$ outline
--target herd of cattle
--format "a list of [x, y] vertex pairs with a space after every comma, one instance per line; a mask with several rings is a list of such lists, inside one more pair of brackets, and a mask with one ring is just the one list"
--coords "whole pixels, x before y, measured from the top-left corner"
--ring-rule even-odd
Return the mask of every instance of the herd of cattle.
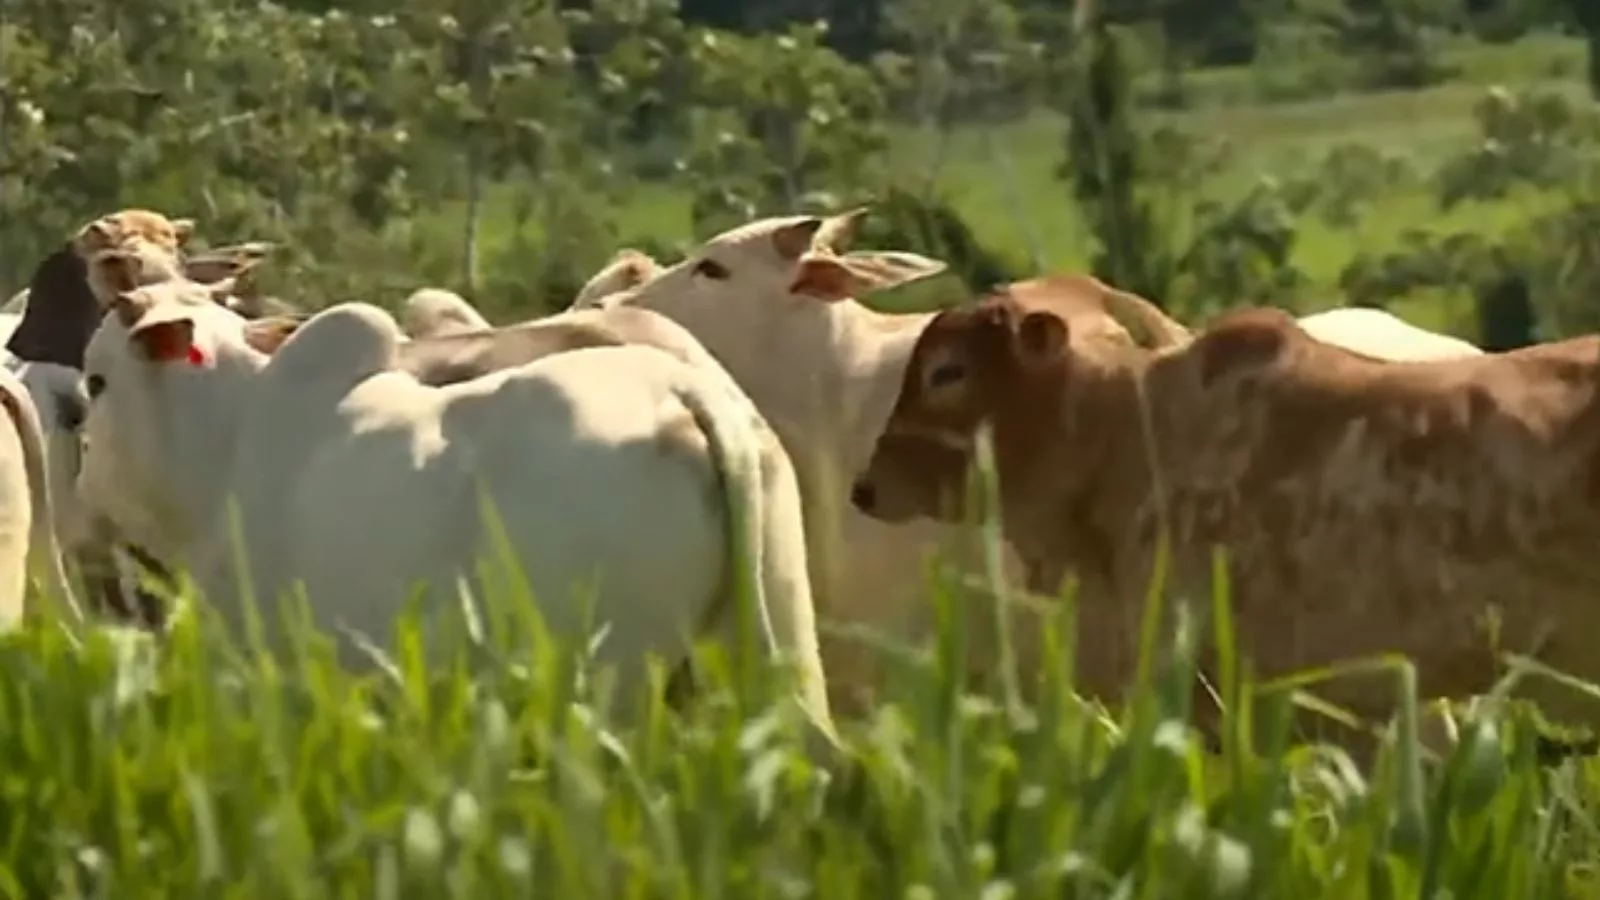
[[[5, 313], [9, 355], [0, 393], [16, 430], [0, 436], [0, 612], [20, 618], [29, 568], [77, 607], [64, 556], [104, 614], [161, 625], [164, 604], [116, 575], [124, 554], [157, 573], [184, 569], [225, 622], [241, 624], [246, 597], [265, 603], [301, 586], [319, 625], [382, 638], [420, 584], [430, 611], [454, 606], [460, 587], [505, 577], [482, 560], [508, 549], [556, 633], [606, 631], [597, 651], [626, 693], [645, 689], [648, 656], [681, 665], [693, 636], [731, 636], [747, 594], [770, 653], [795, 665], [801, 707], [829, 738], [835, 715], [864, 709], [883, 679], [881, 652], [863, 640], [818, 629], [822, 619], [922, 642], [937, 626], [924, 575], [932, 551], [977, 571], [976, 547], [963, 537], [969, 474], [980, 429], [993, 437], [1009, 576], [1042, 596], [1076, 582], [1078, 682], [1088, 692], [1111, 700], [1131, 682], [1146, 591], [1162, 545], [1170, 586], [1208, 597], [1217, 547], [1226, 548], [1237, 639], [1258, 675], [1273, 675], [1395, 650], [1414, 659], [1427, 697], [1481, 694], [1496, 678], [1496, 651], [1524, 652], [1578, 677], [1600, 680], [1600, 397], [1600, 338], [1584, 337], [1495, 355], [1372, 309], [1339, 309], [1298, 319], [1271, 308], [1229, 312], [1195, 334], [1145, 300], [1088, 277], [1067, 274], [1022, 281], [938, 313], [882, 314], [856, 299], [942, 273], [945, 263], [909, 252], [848, 250], [863, 209], [835, 215], [764, 218], [712, 237], [671, 266], [624, 249], [557, 315], [498, 329], [450, 291], [419, 289], [396, 318], [369, 303], [344, 303], [309, 316], [248, 286], [271, 247], [252, 244], [188, 253], [193, 222], [130, 209], [92, 221], [45, 262]], [[1028, 690], [1045, 675], [1039, 613], [1017, 604], [1006, 627]], [[1327, 686], [1325, 698], [1376, 720], [1392, 711], [1392, 685], [1352, 678]], [[994, 609], [976, 600], [963, 605], [974, 681], [993, 670]], [[1558, 719], [1593, 718], [1576, 695], [1527, 686]]]

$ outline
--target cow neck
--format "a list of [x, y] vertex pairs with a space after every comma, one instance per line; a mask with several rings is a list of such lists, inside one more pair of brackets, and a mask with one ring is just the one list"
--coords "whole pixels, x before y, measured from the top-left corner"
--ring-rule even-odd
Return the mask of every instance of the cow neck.
[[[1061, 421], [1068, 426], [1060, 431], [1067, 444], [1058, 448], [1058, 458], [1071, 459], [1069, 487], [1058, 496], [1060, 507], [1054, 511], [1076, 525], [1075, 542], [1111, 549], [1147, 500], [1160, 503], [1155, 467], [1169, 463], [1161, 438], [1166, 426], [1162, 418], [1159, 380], [1150, 377], [1156, 356], [1149, 351], [1130, 347], [1116, 347], [1107, 360], [1073, 374], [1080, 383], [1064, 395]], [[1149, 419], [1145, 419], [1140, 409], [1141, 402], [1148, 405]]]
[[865, 467], [895, 405], [915, 343], [936, 314], [932, 313], [900, 314], [880, 313], [851, 300], [832, 306], [834, 353], [827, 355], [836, 365], [837, 396], [824, 398], [836, 412], [841, 425], [835, 450], [837, 457], [852, 475]]
[[184, 474], [181, 484], [187, 487], [189, 496], [185, 500], [189, 517], [188, 533], [181, 537], [181, 550], [170, 548], [163, 555], [172, 564], [192, 553], [197, 541], [209, 536], [208, 526], [221, 521], [230, 487], [236, 483], [235, 470], [240, 449], [239, 438], [258, 378], [269, 358], [249, 348], [224, 347], [217, 349], [215, 367], [204, 382], [206, 392], [211, 395], [211, 424], [206, 434], [189, 433], [180, 438], [190, 445], [186, 452], [225, 461], [223, 465], [194, 467]]

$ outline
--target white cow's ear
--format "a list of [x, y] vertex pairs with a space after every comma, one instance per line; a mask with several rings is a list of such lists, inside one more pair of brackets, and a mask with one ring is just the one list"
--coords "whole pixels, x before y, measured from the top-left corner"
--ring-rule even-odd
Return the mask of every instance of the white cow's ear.
[[196, 224], [194, 220], [189, 218], [180, 218], [171, 220], [177, 247], [183, 247], [193, 235], [196, 229]]
[[813, 247], [813, 240], [824, 224], [824, 220], [816, 216], [802, 216], [774, 230], [771, 235], [773, 248], [782, 260], [798, 260]]
[[837, 253], [843, 251], [853, 239], [860, 224], [870, 210], [868, 206], [860, 206], [827, 218], [814, 236], [812, 244], [813, 249], [819, 249]]
[[245, 326], [244, 337], [247, 344], [259, 352], [268, 355], [275, 353], [288, 338], [294, 334], [305, 321], [307, 317], [295, 316], [274, 316], [250, 322]]
[[800, 263], [790, 287], [790, 293], [808, 296], [828, 302], [836, 302], [914, 282], [942, 273], [948, 267], [944, 262], [906, 252], [867, 252], [863, 251], [840, 256], [821, 254], [808, 254]]
[[140, 322], [128, 332], [130, 343], [141, 356], [152, 362], [164, 363], [184, 360], [195, 361], [194, 321], [186, 316], [174, 317]]

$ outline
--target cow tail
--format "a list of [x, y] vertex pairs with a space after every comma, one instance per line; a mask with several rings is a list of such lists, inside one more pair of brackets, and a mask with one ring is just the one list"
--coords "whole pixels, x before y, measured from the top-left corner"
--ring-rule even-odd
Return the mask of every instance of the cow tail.
[[28, 554], [30, 570], [42, 572], [48, 580], [58, 602], [66, 604], [69, 614], [81, 618], [81, 609], [66, 574], [55, 531], [55, 510], [44, 450], [43, 431], [37, 409], [26, 386], [8, 371], [0, 375], [0, 401], [16, 428], [22, 451], [29, 495], [35, 508], [31, 516]]
[[[755, 605], [769, 651], [793, 659], [798, 669], [800, 705], [831, 745], [838, 743], [827, 698], [806, 561], [797, 481], [789, 458], [770, 430], [743, 398], [730, 397], [722, 387], [697, 380], [678, 395], [708, 441], [712, 461], [720, 477], [728, 527], [730, 563], [727, 594], [737, 597], [740, 581]], [[773, 509], [766, 509], [767, 500], [776, 500]]]

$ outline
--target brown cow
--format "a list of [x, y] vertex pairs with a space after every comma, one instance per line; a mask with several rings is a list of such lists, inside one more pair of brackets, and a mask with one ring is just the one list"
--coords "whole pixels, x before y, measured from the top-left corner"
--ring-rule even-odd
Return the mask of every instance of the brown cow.
[[[1033, 590], [1054, 592], [1068, 574], [1078, 577], [1080, 604], [1079, 676], [1085, 689], [1102, 696], [1119, 694], [1134, 672], [1138, 626], [1162, 519], [1170, 524], [1171, 583], [1196, 598], [1209, 598], [1212, 548], [1227, 548], [1238, 642], [1260, 675], [1279, 675], [1384, 652], [1406, 653], [1418, 666], [1423, 696], [1461, 697], [1485, 691], [1497, 676], [1486, 620], [1497, 619], [1499, 650], [1532, 654], [1575, 676], [1600, 682], [1600, 552], [1600, 336], [1574, 339], [1496, 355], [1421, 362], [1383, 362], [1311, 339], [1281, 310], [1251, 309], [1225, 315], [1190, 343], [1078, 332], [1076, 310], [1097, 305], [1103, 284], [1078, 278], [1076, 291], [1013, 291], [939, 314], [919, 339], [888, 425], [852, 492], [857, 508], [886, 521], [961, 518], [966, 474], [980, 422], [991, 424], [1005, 536], [1028, 565]], [[1319, 688], [1317, 694], [1368, 719], [1384, 718], [1393, 709], [1393, 683], [1353, 676]], [[1565, 689], [1530, 680], [1526, 692], [1556, 718], [1592, 720], [1598, 707]]]
[[86, 223], [77, 234], [39, 264], [31, 279], [21, 321], [5, 347], [19, 359], [82, 368], [83, 350], [114, 294], [90, 268], [87, 261], [104, 250], [121, 248], [138, 258], [155, 281], [178, 269], [182, 248], [195, 231], [191, 219], [171, 219], [158, 212], [142, 209], [123, 209]]

